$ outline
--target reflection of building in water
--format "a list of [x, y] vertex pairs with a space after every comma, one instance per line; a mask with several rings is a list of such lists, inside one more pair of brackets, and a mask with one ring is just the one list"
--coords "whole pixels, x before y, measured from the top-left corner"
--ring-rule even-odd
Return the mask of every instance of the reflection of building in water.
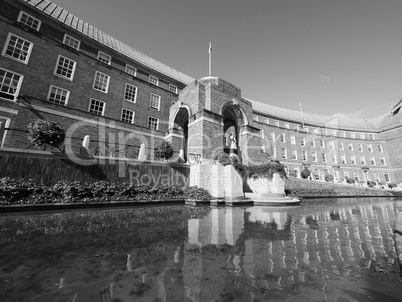
[[[270, 290], [285, 290], [295, 284], [304, 284], [308, 279], [320, 277], [328, 281], [332, 278], [349, 277], [354, 268], [363, 266], [369, 270], [378, 271], [381, 267], [391, 266], [396, 258], [390, 217], [393, 213], [392, 204], [378, 204], [365, 206], [321, 207], [304, 209], [302, 208], [278, 211], [253, 207], [245, 209], [241, 208], [227, 208], [213, 209], [207, 218], [189, 222], [189, 237], [184, 254], [183, 265], [184, 284], [188, 291], [188, 296], [203, 301], [217, 299], [221, 293], [243, 291], [258, 299], [264, 299], [263, 295]], [[233, 236], [229, 235], [233, 229]]]

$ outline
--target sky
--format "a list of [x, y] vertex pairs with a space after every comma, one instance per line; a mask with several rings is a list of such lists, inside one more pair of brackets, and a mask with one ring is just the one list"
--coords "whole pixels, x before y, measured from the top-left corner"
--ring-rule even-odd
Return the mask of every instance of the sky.
[[52, 0], [57, 4], [90, 24], [139, 51], [196, 79], [208, 76], [208, 56], [209, 42], [212, 41], [212, 75], [217, 76], [239, 87], [243, 97], [287, 109], [300, 110], [300, 102], [303, 112], [368, 119], [387, 113], [402, 97], [402, 0], [396, 0], [186, 0]]

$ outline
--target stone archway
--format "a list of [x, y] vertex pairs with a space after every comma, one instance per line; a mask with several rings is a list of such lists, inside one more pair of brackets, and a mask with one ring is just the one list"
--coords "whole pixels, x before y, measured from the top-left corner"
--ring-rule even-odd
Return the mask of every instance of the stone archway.
[[178, 110], [173, 121], [173, 127], [174, 131], [181, 139], [177, 140], [175, 144], [178, 148], [179, 150], [182, 149], [184, 154], [184, 160], [187, 161], [188, 138], [188, 130], [189, 116], [189, 112], [188, 108], [184, 107], [182, 107], [178, 109]]

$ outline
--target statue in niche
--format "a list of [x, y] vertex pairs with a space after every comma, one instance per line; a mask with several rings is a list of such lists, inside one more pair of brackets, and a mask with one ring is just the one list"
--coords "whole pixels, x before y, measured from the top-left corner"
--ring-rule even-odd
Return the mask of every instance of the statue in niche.
[[232, 131], [229, 138], [230, 146], [230, 150], [237, 150], [237, 147], [236, 140], [235, 136], [233, 132]]

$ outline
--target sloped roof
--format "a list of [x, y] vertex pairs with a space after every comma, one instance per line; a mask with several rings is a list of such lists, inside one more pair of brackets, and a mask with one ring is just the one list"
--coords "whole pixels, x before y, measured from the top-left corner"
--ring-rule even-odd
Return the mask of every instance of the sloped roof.
[[191, 83], [195, 79], [178, 71], [142, 53], [101, 31], [84, 21], [75, 16], [51, 1], [47, 0], [23, 0], [23, 1], [56, 20], [62, 23], [66, 26], [83, 34], [89, 38], [98, 42], [116, 51], [121, 54], [165, 75], [185, 84]]

